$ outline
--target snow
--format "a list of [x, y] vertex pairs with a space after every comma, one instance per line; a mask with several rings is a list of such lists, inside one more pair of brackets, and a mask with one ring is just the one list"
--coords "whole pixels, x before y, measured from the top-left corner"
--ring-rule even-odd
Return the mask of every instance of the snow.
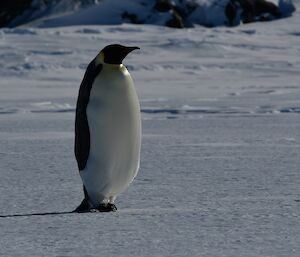
[[[46, 28], [26, 27], [0, 30], [0, 147], [1, 169], [0, 192], [0, 256], [225, 256], [299, 256], [300, 246], [299, 206], [300, 200], [300, 100], [299, 60], [300, 46], [300, 13], [297, 9], [292, 17], [267, 23], [257, 23], [231, 28], [222, 27], [210, 29], [201, 27], [179, 30], [156, 26], [123, 24], [110, 26], [86, 25]], [[73, 152], [75, 104], [79, 86], [87, 64], [104, 46], [111, 43], [141, 46], [141, 50], [129, 55], [125, 62], [135, 82], [141, 103], [143, 132], [141, 170], [133, 183], [115, 202], [119, 210], [115, 213], [69, 214], [83, 199], [82, 187]], [[295, 4], [299, 10], [299, 0]]]
[[[10, 24], [11, 25], [28, 23], [30, 26], [43, 27], [41, 28], [50, 27], [84, 25], [109, 25], [127, 23], [134, 23], [164, 25], [172, 18], [172, 12], [159, 12], [154, 8], [156, 1], [152, 0], [145, 1], [143, 0], [108, 0], [96, 1], [94, 3], [83, 1], [62, 0], [45, 6], [45, 4], [38, 1], [33, 4], [30, 11], [26, 12]], [[185, 26], [191, 27], [195, 25], [202, 25], [210, 27], [228, 25], [228, 20], [225, 14], [225, 8], [230, 0], [193, 0], [177, 1], [170, 1], [185, 15], [181, 15]], [[292, 0], [267, 0], [278, 5], [283, 17], [289, 17], [295, 10]], [[240, 17], [236, 17], [235, 25], [240, 25]]]

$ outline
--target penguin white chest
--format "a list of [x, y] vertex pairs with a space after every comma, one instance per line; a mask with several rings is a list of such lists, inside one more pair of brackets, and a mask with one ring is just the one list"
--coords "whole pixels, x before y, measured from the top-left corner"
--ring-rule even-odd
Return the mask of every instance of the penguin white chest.
[[109, 201], [114, 199], [116, 195], [124, 191], [136, 175], [139, 167], [140, 157], [141, 135], [141, 129], [140, 108], [137, 96], [132, 79], [125, 66], [107, 65], [103, 65], [103, 69], [95, 79], [93, 83], [87, 108], [87, 116], [90, 135], [90, 148], [89, 155], [85, 169], [80, 172], [84, 184], [93, 204], [98, 204], [104, 201]]

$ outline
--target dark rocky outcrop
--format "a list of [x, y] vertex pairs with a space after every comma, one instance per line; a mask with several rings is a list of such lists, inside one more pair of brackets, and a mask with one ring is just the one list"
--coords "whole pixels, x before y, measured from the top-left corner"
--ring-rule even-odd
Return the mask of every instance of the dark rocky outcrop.
[[[265, 21], [289, 16], [295, 10], [291, 1], [287, 0], [280, 1], [280, 8], [273, 3], [267, 0], [215, 0], [207, 1], [204, 5], [199, 5], [200, 1], [192, 0], [131, 0], [130, 5], [112, 5], [112, 19], [122, 22], [127, 22], [135, 24], [157, 24], [175, 28], [191, 27], [197, 24], [209, 27], [224, 25], [234, 26], [240, 23], [247, 23], [259, 21]], [[15, 27], [42, 18], [47, 21], [55, 18], [58, 14], [75, 15], [83, 9], [87, 7], [96, 8], [101, 14], [101, 6], [110, 13], [110, 0], [6, 0], [0, 2], [0, 27]], [[102, 19], [103, 25], [108, 23]], [[284, 10], [282, 15], [279, 9]], [[118, 16], [116, 20], [116, 12]], [[82, 15], [86, 17], [89, 15]], [[92, 20], [91, 24], [94, 24]]]
[[69, 7], [66, 7], [65, 10], [66, 11], [79, 8], [81, 7], [85, 7], [89, 5], [94, 4], [96, 0], [71, 0], [65, 2], [61, 0], [2, 0], [0, 3], [0, 27], [14, 27], [30, 21], [44, 16], [48, 14], [51, 10], [55, 9], [54, 7], [60, 4], [65, 4], [65, 6], [69, 4]]
[[281, 13], [278, 7], [274, 3], [263, 0], [256, 0], [252, 2], [254, 2], [254, 6], [255, 16], [261, 16], [265, 14], [269, 14], [273, 16], [275, 18], [279, 18], [281, 17]]
[[176, 5], [174, 1], [168, 0], [156, 0], [156, 2], [153, 8], [154, 12], [166, 13], [166, 12], [170, 13], [171, 17], [168, 21], [166, 21], [165, 25], [169, 27], [178, 28], [190, 27], [190, 23], [188, 22], [188, 18], [189, 14], [193, 12], [197, 7], [197, 3], [192, 3], [192, 1], [179, 1]]
[[4, 27], [9, 25], [15, 18], [21, 15], [30, 7], [32, 0], [12, 0], [8, 1], [1, 1], [0, 4], [0, 27]]
[[123, 12], [121, 16], [122, 18], [122, 19], [130, 21], [130, 23], [135, 24], [143, 24], [143, 21], [140, 20], [136, 14], [130, 13], [126, 11], [124, 12]]
[[153, 9], [159, 12], [167, 12], [171, 10], [175, 7], [173, 3], [171, 2], [173, 1], [167, 0], [157, 0], [153, 8], [155, 8]]
[[171, 19], [167, 21], [165, 25], [169, 27], [176, 28], [183, 28], [185, 27], [183, 21], [182, 17], [174, 10], [172, 11], [171, 12], [172, 17]]
[[258, 21], [264, 21], [281, 18], [281, 13], [278, 7], [274, 3], [264, 0], [230, 0], [225, 8], [225, 13], [228, 19], [228, 22], [230, 26], [234, 25], [234, 21], [240, 10], [241, 14], [241, 21], [244, 23], [248, 23]]

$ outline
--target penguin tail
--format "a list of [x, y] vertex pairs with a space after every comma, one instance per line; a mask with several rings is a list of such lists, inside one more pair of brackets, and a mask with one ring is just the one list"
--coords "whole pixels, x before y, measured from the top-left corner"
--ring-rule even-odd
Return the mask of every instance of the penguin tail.
[[83, 199], [80, 205], [74, 210], [72, 211], [75, 213], [80, 213], [89, 212], [91, 208], [89, 202], [85, 199]]
[[81, 203], [73, 212], [74, 213], [80, 213], [89, 212], [91, 210], [91, 206], [88, 199], [89, 198], [86, 190], [84, 186], [83, 185], [84, 194], [85, 198], [83, 199]]

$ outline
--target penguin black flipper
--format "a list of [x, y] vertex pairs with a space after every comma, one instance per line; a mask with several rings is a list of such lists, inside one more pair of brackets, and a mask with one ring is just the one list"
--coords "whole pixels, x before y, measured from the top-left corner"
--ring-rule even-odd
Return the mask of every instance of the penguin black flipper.
[[101, 72], [102, 68], [102, 64], [96, 65], [95, 58], [88, 66], [86, 70], [85, 74], [80, 86], [78, 98], [76, 107], [75, 128], [75, 145], [74, 150], [79, 170], [83, 170], [85, 167], [89, 156], [90, 146], [90, 134], [87, 117], [87, 113], [86, 111], [90, 96], [90, 94], [95, 77]]

